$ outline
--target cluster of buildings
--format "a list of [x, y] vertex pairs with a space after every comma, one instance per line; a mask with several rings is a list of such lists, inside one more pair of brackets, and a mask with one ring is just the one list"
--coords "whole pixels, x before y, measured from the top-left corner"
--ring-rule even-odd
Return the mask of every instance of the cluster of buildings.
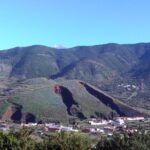
[[45, 132], [59, 132], [63, 131], [66, 132], [78, 132], [79, 130], [78, 129], [73, 127], [74, 126], [66, 126], [59, 124], [53, 123], [49, 123], [41, 124], [33, 123], [23, 124], [22, 122], [21, 127], [38, 127], [43, 128]]
[[50, 124], [45, 124], [45, 130], [47, 131], [54, 132], [52, 131], [62, 132], [60, 131], [69, 132], [79, 132], [79, 129], [75, 128], [71, 126], [70, 126], [56, 125], [52, 123], [48, 123]]
[[117, 117], [112, 120], [104, 120], [100, 119], [102, 120], [95, 119], [95, 118], [90, 120], [89, 123], [90, 124], [94, 126], [95, 125], [109, 125], [109, 124], [117, 126], [124, 125], [125, 125], [125, 122], [128, 121], [143, 121], [146, 119], [143, 117]]
[[127, 89], [129, 91], [133, 90], [131, 89], [138, 90], [139, 90], [139, 87], [135, 85], [125, 84], [119, 84], [118, 87], [121, 87]]
[[[41, 124], [33, 123], [23, 124], [23, 123], [19, 125], [21, 129], [23, 127], [34, 128], [34, 126], [37, 131], [38, 133], [38, 129], [40, 131], [41, 135], [45, 133], [58, 132], [80, 132], [92, 134], [101, 134], [112, 135], [120, 129], [127, 132], [127, 133], [131, 133], [137, 131], [136, 129], [128, 128], [127, 123], [128, 122], [134, 122], [141, 121], [143, 122], [147, 120], [143, 117], [117, 117], [112, 120], [108, 120], [98, 119], [94, 118], [86, 121], [86, 124], [85, 121], [83, 126], [82, 123], [78, 125], [72, 125], [66, 126], [61, 124], [55, 123], [47, 123]], [[0, 123], [0, 131], [4, 131], [5, 132], [9, 130], [9, 125], [8, 125], [4, 123]]]
[[126, 133], [131, 133], [135, 131], [136, 133], [137, 129], [133, 130], [133, 129], [127, 127], [127, 122], [131, 122], [142, 121], [144, 122], [145, 118], [143, 117], [117, 117], [112, 120], [106, 120], [92, 119], [88, 121], [88, 122], [90, 126], [84, 129], [84, 131], [92, 133], [101, 133], [109, 135], [112, 135], [119, 130], [122, 129], [122, 130], [128, 132]]

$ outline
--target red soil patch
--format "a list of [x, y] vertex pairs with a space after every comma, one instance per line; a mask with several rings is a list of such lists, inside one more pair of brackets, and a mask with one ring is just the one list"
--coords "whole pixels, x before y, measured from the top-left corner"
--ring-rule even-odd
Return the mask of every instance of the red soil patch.
[[53, 89], [56, 94], [61, 94], [61, 89], [59, 85], [55, 85]]
[[1, 120], [3, 121], [10, 120], [12, 115], [13, 115], [14, 111], [15, 111], [12, 107], [8, 107], [8, 108], [4, 114], [3, 115]]

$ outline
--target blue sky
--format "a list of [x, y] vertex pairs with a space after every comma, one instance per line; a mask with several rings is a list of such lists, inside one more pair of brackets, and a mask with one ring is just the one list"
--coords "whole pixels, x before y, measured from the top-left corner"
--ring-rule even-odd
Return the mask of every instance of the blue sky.
[[107, 43], [131, 43], [146, 42], [150, 42], [150, 0], [0, 0], [0, 49], [5, 49], [18, 46], [25, 46], [37, 44], [52, 46], [56, 44], [64, 45], [66, 47], [72, 47], [78, 45], [91, 45]]

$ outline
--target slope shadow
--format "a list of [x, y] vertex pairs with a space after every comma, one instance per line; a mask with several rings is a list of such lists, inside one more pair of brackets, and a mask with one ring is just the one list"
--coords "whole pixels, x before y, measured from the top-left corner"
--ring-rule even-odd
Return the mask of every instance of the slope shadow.
[[20, 123], [21, 122], [22, 114], [22, 105], [16, 104], [18, 103], [10, 102], [9, 100], [7, 101], [14, 105], [14, 109], [13, 107], [14, 111], [13, 115], [12, 113], [11, 120], [13, 120], [15, 122], [19, 122]]
[[15, 111], [11, 117], [11, 121], [12, 120], [15, 122], [21, 122], [22, 114], [22, 109], [21, 111], [22, 108], [21, 107], [17, 107], [16, 109], [15, 107]]
[[85, 59], [86, 58], [81, 58], [80, 60], [73, 62], [70, 64], [66, 66], [58, 73], [50, 76], [51, 79], [55, 79], [63, 76], [67, 74], [66, 73], [73, 69], [77, 64]]
[[[139, 112], [138, 111], [133, 109], [130, 107], [124, 105], [120, 103], [116, 104], [115, 104], [111, 98], [105, 95], [104, 94], [97, 91], [91, 87], [86, 84], [82, 82], [79, 83], [81, 84], [85, 87], [87, 91], [95, 97], [99, 99], [101, 102], [107, 106], [109, 106], [111, 109], [116, 111], [118, 115], [123, 116], [128, 116], [132, 117], [139, 116], [148, 116], [147, 114]], [[111, 114], [111, 116], [113, 115], [117, 115], [115, 114]]]
[[29, 122], [35, 123], [36, 122], [36, 118], [33, 114], [29, 113], [27, 113], [25, 117], [25, 122], [27, 123], [31, 123]]
[[58, 73], [50, 76], [51, 79], [55, 79], [63, 76], [72, 69], [76, 66], [76, 63], [71, 63], [73, 64], [70, 64], [64, 68]]
[[77, 115], [77, 117], [79, 117], [81, 119], [86, 119], [86, 118], [83, 113], [79, 111], [76, 109], [76, 113], [74, 114], [72, 110], [71, 110], [73, 105], [75, 105], [78, 109], [78, 105], [73, 98], [72, 94], [66, 87], [60, 86], [62, 99], [63, 99], [63, 103], [66, 105], [68, 114], [71, 115]]
[[15, 110], [11, 117], [11, 121], [12, 120], [17, 123], [24, 122], [26, 123], [33, 122], [35, 123], [36, 122], [36, 118], [33, 114], [29, 113], [22, 113], [22, 110], [23, 106], [13, 102], [10, 103], [14, 105], [14, 108]]
[[21, 122], [26, 123], [35, 123], [36, 121], [36, 117], [31, 113], [25, 112], [27, 113], [23, 113], [22, 115]]
[[125, 116], [125, 113], [121, 111], [119, 107], [114, 103], [112, 99], [104, 95], [104, 94], [97, 91], [91, 87], [86, 84], [82, 82], [79, 83], [82, 84], [90, 94], [99, 99], [99, 101], [100, 101], [104, 104], [109, 107], [113, 110], [114, 110], [121, 116]]

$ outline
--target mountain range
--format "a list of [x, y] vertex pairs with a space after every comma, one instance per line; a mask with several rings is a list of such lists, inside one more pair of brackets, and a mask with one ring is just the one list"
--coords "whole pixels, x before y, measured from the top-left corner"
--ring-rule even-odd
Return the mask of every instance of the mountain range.
[[104, 117], [106, 118], [118, 115], [123, 116], [150, 115], [150, 43], [126, 44], [117, 44], [112, 43], [108, 44], [91, 46], [81, 46], [65, 49], [58, 49], [47, 47], [48, 46], [37, 45], [26, 47], [18, 47], [0, 51], [0, 115], [3, 120], [9, 119], [18, 121], [25, 120], [53, 120], [64, 121], [77, 118], [82, 120], [83, 119], [91, 117]]

